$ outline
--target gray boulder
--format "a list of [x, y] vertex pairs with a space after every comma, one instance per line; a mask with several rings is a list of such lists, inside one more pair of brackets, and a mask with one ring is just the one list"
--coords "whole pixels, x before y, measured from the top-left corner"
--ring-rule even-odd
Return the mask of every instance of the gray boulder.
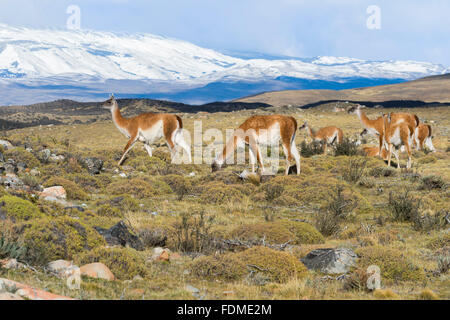
[[101, 174], [100, 173], [103, 167], [103, 161], [100, 159], [93, 157], [89, 158], [79, 159], [79, 161], [83, 167], [87, 169], [89, 173], [93, 175], [97, 174]]
[[144, 246], [139, 238], [131, 232], [123, 221], [121, 221], [109, 229], [105, 229], [98, 227], [94, 227], [105, 239], [108, 244], [112, 246], [116, 245], [126, 247], [130, 247], [136, 250], [140, 251], [144, 250]]
[[344, 248], [338, 249], [320, 249], [314, 250], [308, 254], [301, 260], [308, 269], [319, 271], [323, 273], [330, 274], [340, 274], [347, 273], [351, 267], [355, 266], [358, 258], [356, 254], [352, 250]]

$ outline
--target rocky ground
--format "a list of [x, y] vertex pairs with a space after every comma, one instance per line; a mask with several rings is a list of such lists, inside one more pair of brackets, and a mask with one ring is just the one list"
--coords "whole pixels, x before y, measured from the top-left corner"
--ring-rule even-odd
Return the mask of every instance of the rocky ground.
[[[116, 167], [126, 140], [106, 117], [94, 123], [31, 127], [2, 132], [0, 163], [0, 299], [450, 299], [450, 280], [448, 270], [450, 265], [449, 202], [450, 157], [449, 140], [450, 110], [442, 108], [415, 108], [413, 112], [433, 126], [436, 153], [414, 152], [413, 170], [388, 168], [382, 159], [364, 157], [359, 149], [348, 143], [324, 155], [318, 154], [302, 131], [295, 142], [302, 147], [302, 173], [299, 177], [279, 175], [262, 179], [251, 176], [242, 179], [237, 175], [249, 166], [231, 166], [212, 175], [209, 165], [173, 165], [162, 141], [157, 144], [151, 159], [139, 144], [130, 153], [123, 167]], [[307, 119], [313, 128], [338, 124], [352, 141], [361, 130], [359, 121], [333, 104], [327, 104], [309, 110], [287, 107], [217, 113], [181, 113], [186, 128], [192, 131], [195, 120], [202, 120], [204, 128], [234, 128], [251, 114], [282, 113], [292, 115], [301, 123]], [[379, 266], [381, 285], [378, 289], [366, 287], [367, 281], [377, 275], [368, 266]], [[368, 110], [369, 117], [375, 117], [381, 110]], [[367, 144], [375, 145], [376, 141], [370, 138]]]

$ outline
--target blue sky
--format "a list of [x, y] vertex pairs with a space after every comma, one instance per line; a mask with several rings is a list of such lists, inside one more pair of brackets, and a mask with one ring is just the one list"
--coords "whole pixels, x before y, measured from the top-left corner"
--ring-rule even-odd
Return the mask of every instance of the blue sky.
[[[376, 0], [226, 0], [33, 0], [0, 0], [0, 23], [18, 26], [64, 28], [68, 17], [66, 10], [69, 5], [74, 4], [81, 8], [81, 28], [106, 31], [135, 32], [151, 33], [185, 40], [201, 46], [223, 51], [259, 52], [274, 55], [286, 55], [300, 57], [312, 57], [320, 55], [343, 56], [374, 60], [387, 60], [394, 59], [426, 61], [450, 66], [450, 0], [398, 0], [392, 1]], [[381, 10], [381, 30], [369, 30], [366, 26], [367, 15], [366, 10], [369, 5], [378, 5]]]

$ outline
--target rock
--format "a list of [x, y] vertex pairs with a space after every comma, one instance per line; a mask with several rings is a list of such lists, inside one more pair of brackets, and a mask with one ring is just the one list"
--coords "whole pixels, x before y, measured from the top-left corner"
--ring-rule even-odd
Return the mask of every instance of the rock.
[[175, 252], [176, 253], [171, 253], [169, 257], [169, 261], [178, 261], [182, 260], [182, 256], [179, 254]]
[[16, 260], [17, 259], [2, 259], [4, 260], [0, 260], [0, 264], [3, 268], [8, 269], [18, 269], [23, 265]]
[[65, 271], [71, 267], [72, 267], [73, 264], [72, 261], [60, 260], [50, 262], [47, 266], [48, 270], [55, 273], [60, 274], [65, 273]]
[[63, 200], [67, 199], [67, 194], [65, 190], [62, 186], [56, 186], [52, 187], [46, 188], [40, 193], [40, 197], [48, 201], [54, 201], [54, 199]]
[[76, 300], [69, 297], [57, 295], [43, 290], [40, 290], [18, 282], [2, 278], [1, 277], [0, 282], [4, 283], [7, 287], [12, 288], [17, 288], [15, 295], [31, 300]]
[[80, 212], [84, 212], [85, 210], [82, 206], [78, 206], [74, 205], [76, 206], [68, 206], [63, 209], [66, 210], [76, 210]]
[[35, 176], [40, 176], [40, 174], [41, 174], [39, 170], [35, 169], [33, 169], [30, 171], [30, 175]]
[[2, 177], [0, 177], [0, 184], [15, 189], [22, 189], [24, 185], [22, 180], [18, 178], [15, 174], [8, 173], [6, 176]]
[[301, 260], [308, 269], [318, 270], [319, 271], [328, 274], [342, 274], [348, 272], [350, 268], [356, 265], [357, 259], [357, 255], [353, 251], [349, 249], [342, 248], [340, 249], [320, 249], [314, 250], [309, 253]]
[[16, 168], [18, 172], [22, 172], [26, 170], [28, 168], [26, 163], [24, 162], [18, 162]]
[[4, 163], [3, 167], [4, 173], [9, 174], [7, 173], [12, 174], [16, 174], [18, 171], [18, 169], [14, 164], [10, 163]]
[[11, 300], [9, 301], [18, 300], [22, 300], [24, 299], [20, 296], [12, 293], [6, 292], [2, 293], [0, 293], [0, 301], [4, 301]]
[[88, 264], [81, 267], [80, 268], [81, 275], [83, 275], [94, 278], [103, 279], [109, 281], [111, 281], [115, 279], [114, 275], [113, 274], [107, 266], [102, 263], [90, 263], [92, 264]]
[[169, 261], [169, 252], [166, 250], [165, 250], [157, 257], [156, 261]]
[[49, 149], [45, 149], [38, 152], [37, 157], [42, 163], [47, 163], [49, 160], [51, 156], [51, 151]]
[[195, 172], [191, 172], [190, 174], [189, 172], [189, 177], [195, 177], [196, 175], [196, 173]]
[[103, 167], [103, 161], [100, 159], [93, 157], [90, 158], [80, 159], [80, 161], [79, 161], [82, 166], [87, 169], [89, 173], [93, 175], [95, 174], [99, 174], [101, 171]]
[[57, 155], [53, 154], [49, 157], [49, 161], [51, 162], [58, 163], [56, 162], [61, 162], [65, 160], [65, 157], [62, 155]]
[[9, 142], [10, 141], [5, 140], [0, 140], [0, 146], [4, 148], [2, 149], [9, 150], [16, 148]]
[[130, 231], [123, 221], [121, 221], [109, 229], [105, 229], [98, 227], [94, 227], [105, 239], [108, 244], [112, 246], [117, 245], [127, 247], [127, 246], [140, 251], [144, 250], [144, 247], [140, 239]]

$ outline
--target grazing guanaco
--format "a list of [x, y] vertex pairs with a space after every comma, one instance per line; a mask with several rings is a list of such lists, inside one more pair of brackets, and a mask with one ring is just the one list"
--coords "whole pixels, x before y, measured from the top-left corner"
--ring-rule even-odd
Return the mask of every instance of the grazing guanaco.
[[[380, 152], [380, 148], [378, 147], [363, 147], [363, 151], [367, 157], [375, 157], [380, 156], [383, 160], [387, 160], [388, 158], [388, 154], [387, 150], [383, 147], [381, 150], [381, 155]], [[364, 129], [360, 134], [360, 139], [358, 140], [359, 146], [361, 143], [361, 139], [368, 133], [367, 129]]]
[[[411, 159], [412, 151], [411, 149], [414, 137], [414, 131], [411, 130], [407, 123], [403, 122], [395, 124], [392, 119], [391, 112], [387, 115], [383, 115], [383, 147], [387, 150], [388, 154], [388, 167], [391, 163], [392, 152], [396, 158], [397, 162], [397, 168], [400, 168], [398, 153], [398, 151], [403, 145], [408, 155], [407, 169], [411, 169]], [[393, 150], [394, 146], [396, 150]]]
[[125, 118], [122, 116], [117, 102], [113, 94], [110, 99], [104, 102], [102, 107], [111, 111], [113, 121], [118, 130], [129, 139], [118, 165], [121, 166], [127, 154], [138, 140], [144, 143], [144, 146], [150, 157], [152, 157], [152, 151], [151, 144], [159, 139], [164, 137], [172, 155], [172, 162], [176, 153], [176, 146], [179, 146], [186, 151], [189, 157], [189, 162], [191, 162], [191, 152], [190, 147], [185, 141], [182, 132], [183, 125], [181, 117], [170, 114], [166, 114], [144, 113], [132, 118]]
[[420, 124], [415, 130], [415, 137], [416, 150], [423, 150], [425, 146], [429, 148], [432, 152], [436, 151], [433, 145], [432, 140], [432, 129], [430, 125], [426, 124]]
[[327, 154], [327, 145], [332, 145], [337, 142], [339, 145], [343, 140], [343, 132], [341, 129], [334, 126], [325, 127], [320, 129], [316, 132], [315, 130], [311, 128], [306, 121], [299, 129], [300, 130], [305, 129], [313, 141], [321, 142], [323, 144], [323, 148], [324, 154]]
[[213, 172], [221, 169], [228, 158], [234, 154], [234, 150], [239, 146], [249, 145], [249, 156], [252, 167], [252, 173], [255, 173], [255, 165], [257, 160], [262, 173], [264, 168], [260, 145], [271, 145], [278, 144], [280, 140], [286, 157], [286, 170], [285, 174], [288, 175], [291, 161], [295, 159], [298, 176], [300, 173], [300, 154], [295, 144], [295, 139], [297, 128], [297, 121], [292, 117], [280, 115], [269, 115], [265, 116], [253, 116], [249, 118], [243, 123], [239, 127], [234, 133], [224, 147], [222, 152], [216, 157], [211, 166]]
[[[358, 106], [351, 107], [348, 111], [349, 114], [356, 114], [360, 121], [363, 128], [367, 129], [368, 133], [372, 134], [379, 139], [379, 149], [381, 150], [383, 142], [383, 117], [380, 117], [374, 120], [369, 119], [364, 111], [361, 110], [361, 105], [356, 105]], [[392, 124], [406, 123], [412, 131], [414, 135], [415, 128], [419, 125], [420, 121], [418, 117], [414, 114], [402, 113], [392, 113], [391, 118]]]

